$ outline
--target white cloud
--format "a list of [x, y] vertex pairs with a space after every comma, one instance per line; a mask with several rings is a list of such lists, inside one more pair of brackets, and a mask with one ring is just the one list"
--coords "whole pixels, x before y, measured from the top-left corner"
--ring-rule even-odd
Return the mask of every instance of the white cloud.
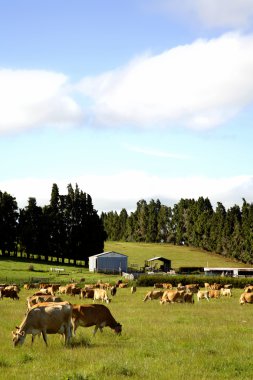
[[178, 125], [182, 125], [190, 128], [202, 130], [219, 126], [238, 114], [244, 107], [252, 104], [253, 100], [253, 35], [244, 36], [237, 33], [229, 33], [220, 37], [209, 40], [198, 40], [191, 44], [174, 48], [155, 56], [143, 56], [130, 62], [127, 66], [114, 71], [108, 72], [96, 77], [87, 77], [82, 80], [77, 88], [93, 103], [91, 111], [96, 122], [113, 126], [137, 126], [145, 128], [165, 127]]
[[151, 199], [159, 199], [166, 204], [172, 206], [182, 198], [186, 199], [191, 198], [197, 199], [201, 196], [209, 198], [214, 208], [217, 202], [221, 202], [226, 208], [232, 207], [234, 204], [241, 205], [244, 197], [249, 203], [253, 202], [253, 176], [239, 176], [223, 178], [193, 177], [179, 178], [172, 178], [160, 177], [137, 171], [128, 171], [112, 175], [90, 175], [79, 177], [69, 179], [68, 183], [60, 179], [49, 179], [27, 178], [0, 182], [0, 187], [1, 191], [6, 191], [16, 198], [19, 207], [25, 207], [29, 197], [35, 197], [38, 205], [42, 206], [49, 203], [52, 186], [56, 182], [59, 188], [60, 194], [67, 194], [67, 184], [71, 182], [74, 188], [76, 182], [79, 188], [91, 195], [95, 209], [102, 211], [120, 210], [125, 208], [131, 211], [136, 209], [136, 204], [140, 199], [144, 199], [148, 201]]
[[78, 123], [82, 117], [82, 113], [76, 102], [71, 98], [66, 76], [62, 74], [39, 70], [16, 70], [0, 69], [0, 133], [15, 130], [17, 131], [33, 127], [49, 125], [64, 126], [72, 125]]
[[200, 23], [207, 27], [212, 28], [220, 27], [223, 28], [244, 28], [252, 24], [253, 8], [253, 0], [180, 0], [178, 3], [173, 0], [156, 0], [154, 7], [159, 7], [168, 12], [176, 13], [188, 17], [188, 22], [192, 22], [197, 19]]

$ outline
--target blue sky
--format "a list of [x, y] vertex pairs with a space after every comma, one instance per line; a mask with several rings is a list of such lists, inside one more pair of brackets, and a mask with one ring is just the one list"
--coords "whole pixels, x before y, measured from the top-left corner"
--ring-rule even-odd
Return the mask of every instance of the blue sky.
[[123, 209], [134, 210], [139, 199], [160, 199], [164, 204], [172, 206], [182, 198], [208, 197], [215, 208], [217, 202], [222, 202], [226, 208], [242, 203], [242, 198], [253, 203], [252, 143], [253, 139], [253, 0], [127, 0], [123, 1], [113, 0], [45, 0], [41, 1], [25, 0], [0, 1], [0, 189], [16, 197], [19, 207], [27, 206], [28, 197], [35, 197], [39, 205], [48, 204], [53, 183], [57, 183], [61, 194], [65, 194], [69, 183], [90, 194], [98, 212]]

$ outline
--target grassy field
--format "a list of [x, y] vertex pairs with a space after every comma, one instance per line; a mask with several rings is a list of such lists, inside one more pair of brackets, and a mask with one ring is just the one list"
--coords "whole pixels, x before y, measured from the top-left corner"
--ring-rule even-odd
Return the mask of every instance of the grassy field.
[[[131, 294], [130, 289], [119, 289], [116, 295], [108, 306], [116, 320], [123, 325], [122, 336], [116, 336], [109, 328], [105, 328], [103, 333], [97, 332], [96, 337], [92, 336], [93, 328], [79, 328], [70, 347], [64, 347], [60, 335], [48, 335], [49, 347], [45, 346], [42, 338], [37, 338], [31, 347], [31, 336], [27, 337], [23, 347], [13, 348], [11, 331], [22, 322], [26, 308], [26, 297], [34, 292], [21, 289], [19, 302], [8, 299], [0, 300], [1, 319], [0, 342], [0, 380], [28, 379], [59, 380], [119, 380], [124, 379], [169, 380], [215, 380], [236, 379], [251, 380], [253, 376], [252, 343], [253, 337], [253, 305], [239, 306], [239, 297], [242, 291], [235, 288], [232, 298], [222, 298], [208, 302], [204, 300], [193, 304], [170, 304], [160, 305], [158, 301], [142, 301], [149, 288], [137, 288], [136, 294]], [[105, 251], [112, 250], [129, 255], [129, 262], [142, 266], [145, 260], [154, 256], [162, 256], [172, 259], [172, 267], [187, 266], [204, 266], [208, 260], [209, 266], [240, 266], [240, 264], [226, 260], [216, 255], [210, 255], [190, 248], [155, 244], [113, 243], [106, 242]], [[0, 259], [1, 283], [4, 278], [8, 278], [8, 282], [26, 281], [28, 277], [47, 278], [51, 281], [67, 283], [72, 279], [79, 280], [84, 277], [86, 282], [102, 281], [113, 282], [119, 277], [89, 273], [86, 269], [69, 266], [64, 266], [64, 275], [58, 276], [50, 272], [51, 265], [35, 263], [33, 272], [28, 270], [29, 263], [9, 261]], [[63, 296], [64, 299], [76, 303], [90, 303], [68, 296]]]
[[[204, 300], [190, 304], [170, 304], [160, 305], [158, 301], [142, 301], [148, 288], [138, 288], [135, 294], [130, 294], [130, 289], [118, 289], [117, 294], [108, 306], [117, 321], [123, 325], [122, 336], [116, 336], [110, 328], [105, 328], [103, 333], [97, 332], [96, 337], [92, 336], [93, 328], [79, 328], [70, 348], [64, 346], [60, 335], [48, 335], [49, 347], [45, 346], [42, 338], [37, 338], [31, 347], [31, 337], [28, 335], [23, 346], [15, 349], [12, 345], [11, 331], [21, 323], [26, 309], [25, 300], [32, 291], [21, 290], [19, 302], [6, 299], [0, 302], [1, 314], [0, 349], [0, 380], [20, 379], [69, 380], [112, 380], [127, 379], [166, 380], [171, 379], [204, 380], [247, 379], [252, 380], [253, 372], [252, 347], [253, 331], [253, 305], [239, 306], [240, 290], [234, 290], [233, 297], [208, 301]], [[62, 296], [73, 303], [80, 303], [78, 297], [74, 300], [69, 296]]]
[[[249, 267], [251, 266], [227, 259], [219, 255], [207, 253], [193, 248], [163, 244], [132, 243], [120, 242], [106, 242], [104, 251], [114, 251], [128, 255], [128, 265], [135, 264], [138, 268], [144, 266], [145, 260], [155, 257], [160, 256], [170, 259], [172, 263], [172, 268], [178, 268], [182, 266], [202, 267], [206, 266], [213, 267]], [[53, 282], [59, 282], [66, 283], [73, 279], [76, 283], [84, 277], [86, 282], [95, 282], [99, 279], [107, 281], [115, 281], [119, 276], [104, 276], [101, 274], [90, 273], [87, 268], [73, 266], [54, 263], [54, 265], [50, 264], [17, 261], [2, 259], [0, 256], [0, 283], [9, 282], [14, 282], [21, 283], [39, 279], [44, 279]], [[60, 276], [50, 270], [51, 266], [65, 269]], [[33, 265], [33, 271], [29, 270], [30, 265]]]
[[251, 265], [239, 263], [230, 259], [228, 259], [220, 255], [209, 253], [194, 248], [182, 246], [177, 246], [169, 244], [140, 243], [122, 242], [106, 242], [104, 250], [107, 251], [115, 251], [127, 255], [129, 264], [134, 263], [141, 267], [144, 265], [145, 260], [155, 257], [160, 256], [171, 260], [172, 266], [173, 268], [177, 268], [185, 266], [198, 267], [251, 267]]

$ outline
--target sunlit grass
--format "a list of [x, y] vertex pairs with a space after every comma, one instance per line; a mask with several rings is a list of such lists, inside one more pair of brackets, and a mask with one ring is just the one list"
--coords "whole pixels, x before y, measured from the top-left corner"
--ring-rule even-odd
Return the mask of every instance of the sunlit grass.
[[[11, 332], [21, 321], [26, 310], [25, 299], [32, 291], [21, 290], [19, 302], [6, 299], [0, 302], [1, 314], [1, 322], [0, 339], [1, 343], [0, 364], [0, 380], [18, 379], [22, 380], [38, 378], [38, 372], [45, 379], [101, 380], [136, 379], [194, 379], [222, 380], [227, 379], [252, 379], [253, 368], [252, 353], [253, 323], [253, 305], [239, 306], [239, 296], [242, 290], [236, 289], [233, 297], [207, 301], [203, 300], [192, 304], [170, 304], [160, 305], [158, 301], [147, 301], [145, 304], [142, 300], [149, 288], [138, 288], [136, 294], [131, 294], [130, 289], [119, 289], [116, 295], [108, 306], [117, 321], [123, 324], [122, 336], [118, 336], [109, 328], [104, 328], [103, 333], [97, 332], [96, 337], [92, 336], [93, 328], [78, 328], [76, 336], [69, 347], [65, 347], [61, 335], [48, 335], [49, 346], [46, 347], [42, 338], [36, 338], [33, 346], [31, 346], [31, 337], [27, 336], [24, 345], [18, 348], [12, 346]], [[64, 295], [64, 299], [79, 303], [79, 299]]]

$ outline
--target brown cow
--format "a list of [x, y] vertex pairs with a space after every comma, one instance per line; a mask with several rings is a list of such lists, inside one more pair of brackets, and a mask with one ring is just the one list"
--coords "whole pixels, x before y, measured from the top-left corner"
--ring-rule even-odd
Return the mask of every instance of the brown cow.
[[89, 298], [93, 299], [94, 297], [94, 289], [90, 289], [82, 288], [80, 294], [79, 298]]
[[163, 295], [160, 301], [160, 304], [167, 303], [184, 302], [184, 297], [185, 293], [184, 291], [172, 290], [166, 290]]
[[14, 300], [19, 300], [19, 295], [18, 297], [17, 291], [16, 291], [12, 289], [8, 289], [4, 288], [5, 289], [0, 289], [0, 299], [3, 299], [3, 297], [10, 298]]
[[110, 311], [106, 306], [97, 304], [92, 305], [73, 305], [72, 318], [73, 331], [74, 335], [78, 326], [86, 327], [95, 326], [93, 334], [94, 336], [99, 328], [102, 333], [102, 329], [107, 326], [114, 330], [116, 334], [120, 334], [122, 330], [122, 327], [120, 323], [116, 322]]
[[155, 291], [149, 291], [146, 295], [143, 300], [143, 302], [146, 302], [148, 300], [160, 299], [163, 295], [164, 291], [163, 290], [159, 291], [157, 290], [153, 290]]
[[209, 290], [209, 298], [217, 298], [215, 299], [220, 298], [220, 294], [221, 296], [220, 291], [221, 290]]
[[192, 292], [186, 292], [184, 295], [184, 302], [187, 303], [194, 303], [194, 293]]
[[239, 301], [240, 305], [242, 305], [248, 303], [253, 303], [253, 293], [250, 292], [250, 293], [245, 292], [241, 294]]

